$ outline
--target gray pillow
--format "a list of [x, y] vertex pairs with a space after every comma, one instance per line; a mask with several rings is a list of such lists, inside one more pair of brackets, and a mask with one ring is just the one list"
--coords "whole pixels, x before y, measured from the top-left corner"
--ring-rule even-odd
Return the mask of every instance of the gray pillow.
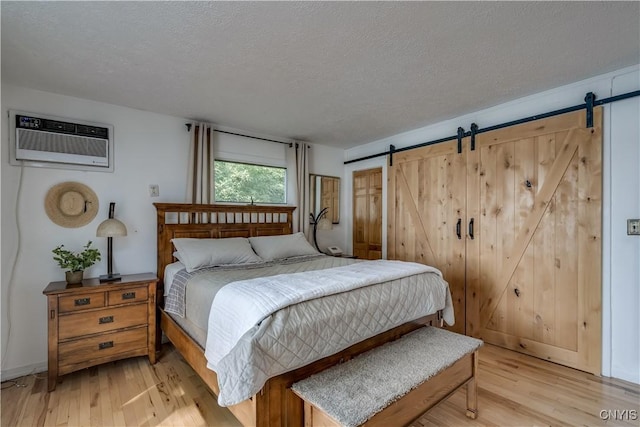
[[264, 261], [255, 254], [247, 238], [240, 237], [236, 238], [216, 239], [176, 238], [171, 240], [179, 255], [177, 258], [184, 264], [187, 271], [192, 272], [202, 268], [223, 265], [233, 264], [256, 263]]
[[299, 232], [294, 234], [286, 235], [252, 237], [249, 238], [250, 243], [256, 253], [264, 260], [269, 261], [297, 256], [318, 254], [318, 252], [307, 240], [303, 233]]

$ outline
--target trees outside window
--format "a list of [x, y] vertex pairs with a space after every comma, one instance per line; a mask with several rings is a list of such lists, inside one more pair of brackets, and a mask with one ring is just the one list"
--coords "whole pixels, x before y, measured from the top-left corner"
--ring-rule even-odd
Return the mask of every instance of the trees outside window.
[[215, 160], [214, 164], [215, 174], [215, 202], [224, 202], [251, 203], [252, 199], [254, 203], [286, 204], [286, 168]]

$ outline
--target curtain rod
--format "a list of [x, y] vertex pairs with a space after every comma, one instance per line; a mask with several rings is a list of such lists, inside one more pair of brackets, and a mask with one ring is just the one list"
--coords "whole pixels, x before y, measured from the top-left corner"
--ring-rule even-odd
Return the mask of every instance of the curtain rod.
[[606, 98], [601, 100], [596, 100], [595, 94], [588, 92], [585, 98], [585, 103], [528, 117], [499, 124], [479, 129], [475, 123], [471, 123], [471, 131], [463, 132], [451, 136], [396, 149], [392, 144], [389, 150], [383, 152], [345, 161], [344, 165], [374, 158], [422, 147], [436, 144], [458, 138], [459, 140], [459, 153], [460, 151], [460, 141], [462, 137], [472, 136], [471, 150], [475, 150], [475, 135], [482, 133], [532, 121], [550, 117], [570, 112], [586, 109], [587, 117], [587, 127], [592, 127], [592, 122], [590, 125], [590, 116], [592, 118], [592, 113], [593, 107], [631, 98], [640, 96], [640, 90]]
[[[238, 136], [254, 139], [259, 140], [271, 142], [283, 144], [285, 144], [290, 147], [294, 146], [292, 142], [286, 142], [269, 139], [263, 138], [237, 133], [226, 131], [215, 129], [211, 129], [211, 130], [219, 133], [223, 133]], [[185, 123], [185, 127], [186, 126], [188, 131], [190, 131], [192, 124], [193, 123]]]

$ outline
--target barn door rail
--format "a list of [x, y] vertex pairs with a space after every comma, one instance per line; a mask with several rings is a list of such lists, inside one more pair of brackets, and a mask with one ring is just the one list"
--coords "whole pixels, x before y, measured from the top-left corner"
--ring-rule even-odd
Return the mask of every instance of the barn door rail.
[[475, 150], [475, 136], [479, 134], [516, 125], [580, 110], [586, 110], [586, 127], [593, 127], [593, 108], [597, 106], [603, 105], [635, 97], [640, 96], [640, 89], [622, 94], [598, 100], [593, 92], [587, 92], [584, 103], [564, 108], [503, 123], [483, 128], [478, 128], [478, 124], [471, 123], [471, 130], [466, 132], [460, 127], [455, 135], [450, 136], [405, 147], [397, 148], [391, 145], [389, 150], [375, 154], [345, 161], [345, 165], [388, 155], [423, 147], [437, 144], [456, 139], [458, 140], [459, 154], [461, 151], [461, 140], [465, 137], [471, 136], [471, 150]]

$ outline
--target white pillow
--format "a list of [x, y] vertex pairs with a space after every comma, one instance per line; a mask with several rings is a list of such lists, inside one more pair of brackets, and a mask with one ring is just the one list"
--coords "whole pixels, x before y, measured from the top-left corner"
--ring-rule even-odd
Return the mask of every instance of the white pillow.
[[216, 239], [176, 238], [171, 240], [179, 254], [180, 261], [184, 264], [187, 271], [192, 272], [202, 268], [230, 264], [258, 263], [263, 261], [260, 257], [255, 254], [247, 238], [240, 237], [236, 238]]
[[267, 261], [292, 257], [297, 256], [318, 254], [317, 250], [311, 246], [302, 232], [288, 235], [250, 237], [249, 240], [255, 252], [263, 259]]

